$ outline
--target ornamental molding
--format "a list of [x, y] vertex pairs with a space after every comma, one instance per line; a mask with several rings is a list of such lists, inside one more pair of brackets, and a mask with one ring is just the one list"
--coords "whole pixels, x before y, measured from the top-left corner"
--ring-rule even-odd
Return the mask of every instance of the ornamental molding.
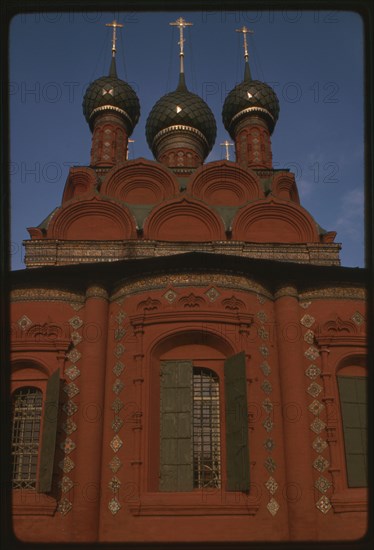
[[63, 326], [51, 323], [45, 323], [32, 325], [26, 332], [19, 333], [17, 330], [12, 336], [12, 352], [31, 350], [35, 351], [39, 350], [44, 351], [50, 351], [54, 352], [59, 351], [67, 351], [67, 350], [71, 344], [71, 339], [70, 335], [67, 336]]
[[100, 286], [93, 285], [89, 287], [88, 288], [86, 292], [86, 298], [101, 298], [107, 300], [108, 300], [108, 293], [106, 289]]
[[75, 303], [84, 305], [84, 294], [75, 293], [61, 289], [31, 288], [21, 288], [12, 290], [10, 294], [10, 302], [35, 301], [59, 301], [71, 303]]
[[161, 138], [165, 136], [174, 132], [185, 132], [189, 134], [192, 134], [199, 138], [199, 139], [208, 150], [210, 149], [209, 143], [205, 137], [202, 132], [193, 127], [185, 125], [172, 125], [158, 132], [155, 136], [152, 143], [152, 149], [156, 147]]
[[349, 320], [342, 320], [340, 317], [336, 316], [334, 320], [330, 320], [326, 322], [321, 326], [317, 327], [315, 335], [315, 341], [319, 347], [326, 346], [332, 347], [335, 346], [366, 346], [366, 336], [364, 336], [355, 323]]
[[327, 287], [300, 292], [299, 299], [300, 297], [300, 301], [304, 301], [320, 299], [339, 299], [350, 300], [348, 299], [357, 300], [366, 300], [367, 296], [366, 289], [359, 286], [355, 286], [349, 287], [344, 286], [340, 287]]
[[298, 292], [296, 287], [292, 286], [286, 286], [279, 288], [274, 294], [274, 299], [276, 300], [282, 297], [291, 297], [298, 298]]
[[210, 288], [213, 284], [217, 288], [227, 288], [255, 294], [264, 295], [267, 299], [272, 299], [272, 294], [254, 280], [243, 276], [227, 274], [228, 273], [195, 273], [184, 273], [148, 276], [138, 280], [132, 281], [122, 285], [115, 290], [111, 297], [112, 302], [130, 295], [145, 292], [143, 291], [161, 290], [172, 286], [176, 288], [179, 287], [188, 287], [193, 286]]
[[145, 326], [162, 324], [199, 323], [200, 329], [208, 330], [210, 325], [220, 324], [224, 323], [234, 325], [244, 325], [248, 327], [253, 323], [254, 316], [252, 314], [220, 312], [203, 310], [196, 311], [194, 310], [182, 309], [179, 311], [150, 313], [146, 316], [142, 315], [135, 315], [130, 317], [130, 322], [132, 326]]
[[155, 498], [150, 496], [141, 498], [139, 502], [129, 504], [129, 509], [133, 516], [189, 516], [212, 515], [254, 515], [258, 512], [260, 505], [259, 500], [254, 497], [248, 497], [246, 504], [212, 504], [204, 500], [204, 494], [203, 492], [198, 501], [191, 503], [180, 504], [171, 502], [166, 504], [157, 503]]
[[354, 512], [367, 512], [368, 508], [368, 490], [364, 488], [360, 489], [349, 489], [334, 493], [330, 499], [333, 508], [335, 513]]
[[238, 113], [231, 119], [230, 126], [231, 126], [233, 122], [239, 118], [240, 118], [246, 114], [253, 112], [259, 112], [268, 115], [275, 125], [275, 120], [271, 113], [266, 109], [261, 107], [255, 106], [252, 107], [248, 107], [242, 110]]
[[89, 119], [91, 120], [94, 116], [101, 112], [108, 111], [113, 111], [118, 113], [122, 115], [130, 122], [131, 126], [135, 126], [131, 118], [126, 111], [115, 106], [109, 105], [103, 105], [105, 106], [98, 107], [94, 109], [90, 115]]

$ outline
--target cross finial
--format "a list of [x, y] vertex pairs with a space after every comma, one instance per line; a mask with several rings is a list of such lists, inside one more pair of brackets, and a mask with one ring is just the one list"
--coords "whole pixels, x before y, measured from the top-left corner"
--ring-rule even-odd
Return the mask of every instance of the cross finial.
[[[128, 160], [129, 156], [129, 150], [127, 147], [126, 156], [126, 160]], [[128, 143], [134, 143], [135, 141], [136, 140], [130, 139], [128, 139]]]
[[235, 145], [227, 140], [224, 141], [224, 142], [219, 145], [224, 146], [225, 146], [225, 154], [226, 160], [230, 160], [229, 147]]
[[107, 23], [106, 26], [111, 27], [113, 28], [112, 41], [112, 56], [114, 59], [116, 52], [116, 39], [117, 41], [116, 33], [116, 29], [118, 28], [122, 28], [123, 26], [123, 24], [117, 23], [114, 19], [111, 23]]
[[249, 29], [245, 26], [241, 27], [243, 28], [237, 29], [236, 28], [236, 32], [240, 32], [243, 33], [243, 38], [244, 42], [243, 47], [244, 45], [244, 57], [246, 62], [247, 62], [249, 58], [247, 40], [247, 33], [252, 34], [254, 33], [254, 31]]
[[179, 28], [179, 35], [180, 39], [178, 43], [180, 46], [180, 72], [184, 74], [184, 44], [185, 40], [183, 37], [183, 31], [185, 27], [194, 25], [193, 24], [193, 23], [187, 21], [181, 17], [180, 17], [174, 22], [170, 22], [169, 25], [174, 26], [178, 26]]

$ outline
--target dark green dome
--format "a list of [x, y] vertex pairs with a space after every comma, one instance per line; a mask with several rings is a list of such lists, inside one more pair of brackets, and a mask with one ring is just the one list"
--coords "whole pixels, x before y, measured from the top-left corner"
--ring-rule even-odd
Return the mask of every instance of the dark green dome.
[[261, 81], [255, 80], [251, 80], [248, 69], [244, 81], [236, 86], [227, 96], [223, 106], [222, 115], [223, 123], [226, 129], [230, 134], [233, 139], [236, 125], [244, 115], [251, 112], [264, 118], [268, 125], [271, 134], [273, 131], [279, 115], [279, 102], [275, 93], [271, 87]]
[[151, 110], [146, 123], [146, 136], [149, 147], [155, 155], [154, 143], [155, 137], [162, 131], [183, 129], [182, 126], [187, 127], [197, 134], [202, 134], [206, 148], [206, 156], [210, 151], [214, 144], [216, 136], [216, 124], [214, 116], [211, 110], [201, 97], [189, 91], [185, 85], [183, 74], [181, 74], [179, 85], [175, 91], [167, 94], [160, 98]]
[[140, 116], [140, 106], [138, 97], [132, 87], [127, 83], [117, 77], [113, 59], [109, 76], [104, 76], [97, 79], [90, 84], [86, 91], [83, 101], [83, 113], [92, 130], [95, 117], [101, 112], [106, 111], [113, 111], [123, 115], [127, 125], [129, 135], [131, 134]]

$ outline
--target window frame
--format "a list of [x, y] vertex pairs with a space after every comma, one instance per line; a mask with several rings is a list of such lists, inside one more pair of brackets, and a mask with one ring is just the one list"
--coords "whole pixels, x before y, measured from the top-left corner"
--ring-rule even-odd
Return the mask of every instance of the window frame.
[[[28, 490], [37, 491], [37, 488], [39, 480], [39, 470], [41, 454], [40, 452], [43, 426], [44, 412], [44, 403], [45, 401], [43, 389], [34, 384], [21, 384], [11, 392], [11, 398], [12, 409], [11, 416], [11, 463], [12, 467], [11, 478], [12, 490]], [[16, 395], [23, 390], [27, 390], [28, 389], [38, 390], [39, 394], [40, 400], [41, 398], [38, 427], [38, 440], [32, 442], [32, 445], [37, 445], [35, 472], [35, 479], [25, 480], [26, 485], [22, 486], [22, 477], [20, 480], [16, 480], [14, 476], [15, 470], [14, 447], [16, 447], [16, 443], [14, 442], [15, 420], [15, 401]], [[27, 444], [24, 440], [22, 443], [18, 443], [19, 446]], [[35, 453], [25, 453], [25, 454], [30, 456]], [[16, 483], [20, 483], [21, 486], [15, 486]]]
[[[366, 392], [367, 390], [367, 376], [364, 367], [360, 366], [355, 367], [354, 365], [341, 368], [336, 374], [336, 384], [339, 409], [339, 432], [342, 444], [340, 453], [343, 473], [344, 485], [348, 491], [366, 490], [368, 487], [367, 471], [366, 477], [367, 485], [351, 485], [349, 479], [350, 475], [347, 457], [347, 453], [345, 433], [345, 428], [343, 414], [341, 394], [339, 384], [339, 378], [351, 379], [355, 379], [357, 378], [366, 380]], [[366, 428], [366, 434], [368, 434], [367, 427]]]

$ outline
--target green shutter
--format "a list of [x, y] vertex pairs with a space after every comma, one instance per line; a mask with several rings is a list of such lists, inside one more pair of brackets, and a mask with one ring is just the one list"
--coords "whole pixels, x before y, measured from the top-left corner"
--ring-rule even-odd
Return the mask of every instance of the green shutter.
[[366, 377], [350, 377], [339, 376], [338, 380], [344, 438], [345, 452], [348, 483], [348, 487], [363, 487], [367, 486], [367, 449], [366, 440], [367, 436], [366, 425]]
[[171, 361], [161, 363], [160, 402], [161, 406], [160, 429], [160, 491], [191, 491], [193, 487], [192, 435], [192, 361]]
[[225, 360], [225, 368], [224, 372], [225, 378], [226, 427], [227, 487], [227, 491], [249, 491], [249, 457], [248, 434], [248, 415], [246, 383], [246, 373], [245, 354], [242, 352]]
[[59, 389], [60, 379], [59, 368], [50, 376], [47, 385], [43, 423], [43, 429], [39, 473], [38, 492], [50, 492], [51, 490], [56, 440], [59, 398]]

